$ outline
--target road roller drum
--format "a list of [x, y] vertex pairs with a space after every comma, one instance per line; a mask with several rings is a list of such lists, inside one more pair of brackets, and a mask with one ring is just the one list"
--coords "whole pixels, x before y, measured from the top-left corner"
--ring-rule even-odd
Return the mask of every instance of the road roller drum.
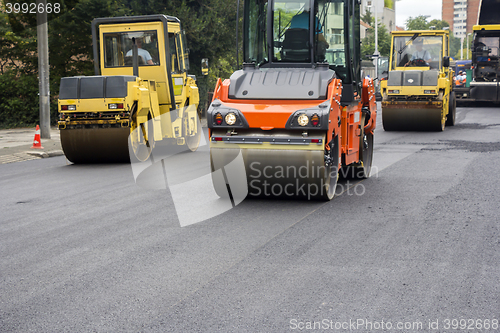
[[60, 130], [60, 136], [62, 148], [67, 159], [74, 163], [112, 163], [129, 162], [128, 138], [130, 131], [128, 127], [119, 128], [96, 128], [66, 129]]
[[[233, 136], [228, 140], [217, 141], [221, 132], [214, 131], [210, 145], [210, 155], [212, 171], [223, 169], [239, 156], [243, 158], [248, 189], [248, 197], [272, 197], [324, 200], [328, 200], [333, 197], [338, 177], [338, 149], [334, 146], [334, 155], [330, 150], [324, 151], [324, 144], [325, 136], [309, 136], [306, 140], [299, 135], [262, 137], [249, 135], [237, 137]], [[220, 196], [226, 195], [227, 187], [227, 179], [213, 178], [213, 184], [216, 191]]]
[[443, 131], [445, 124], [441, 105], [422, 105], [416, 104], [412, 105], [399, 103], [401, 104], [386, 104], [383, 109], [382, 116], [383, 126], [386, 131]]

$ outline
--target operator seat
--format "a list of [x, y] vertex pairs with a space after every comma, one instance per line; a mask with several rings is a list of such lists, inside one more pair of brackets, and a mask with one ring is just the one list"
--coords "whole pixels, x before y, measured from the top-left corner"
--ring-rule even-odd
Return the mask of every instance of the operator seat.
[[[124, 58], [124, 62], [125, 66], [132, 66], [133, 64], [133, 56], [125, 56]], [[138, 64], [141, 66], [146, 64], [142, 56], [138, 55]]]
[[309, 29], [295, 29], [289, 29], [285, 32], [281, 54], [282, 60], [286, 61], [297, 62], [306, 62], [310, 61], [310, 54]]

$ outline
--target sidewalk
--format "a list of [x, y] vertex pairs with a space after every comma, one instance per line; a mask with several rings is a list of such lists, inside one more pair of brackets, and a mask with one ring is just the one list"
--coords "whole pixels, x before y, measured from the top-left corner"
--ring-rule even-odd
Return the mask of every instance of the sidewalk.
[[0, 164], [10, 163], [36, 159], [41, 158], [64, 155], [61, 147], [59, 130], [55, 127], [52, 127], [50, 133], [52, 139], [41, 139], [41, 143], [44, 148], [42, 149], [31, 149], [34, 140], [35, 132], [35, 128], [30, 128], [10, 129], [0, 130]]

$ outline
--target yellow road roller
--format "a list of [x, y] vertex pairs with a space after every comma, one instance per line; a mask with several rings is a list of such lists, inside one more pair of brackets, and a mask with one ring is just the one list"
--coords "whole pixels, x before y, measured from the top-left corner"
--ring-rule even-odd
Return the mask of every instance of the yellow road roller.
[[61, 79], [58, 105], [59, 117], [58, 126], [60, 130], [62, 148], [68, 160], [74, 163], [119, 162], [129, 161], [129, 135], [135, 157], [140, 160], [148, 159], [155, 142], [163, 141], [168, 144], [179, 145], [186, 145], [192, 150], [197, 148], [201, 131], [198, 125], [197, 107], [199, 102], [199, 96], [195, 77], [187, 73], [189, 68], [188, 53], [185, 35], [178, 18], [164, 15], [139, 16], [104, 18], [93, 19], [92, 30], [95, 76], [66, 77]]
[[453, 77], [454, 73], [450, 66], [449, 49], [449, 30], [425, 30], [420, 31], [393, 31], [388, 78], [381, 81], [382, 99], [382, 116], [383, 126], [386, 131], [411, 130], [420, 131], [444, 131], [445, 125], [450, 126], [455, 125], [456, 107], [456, 99], [453, 90]]
[[244, 26], [243, 41], [244, 61], [243, 68], [233, 73], [229, 79], [218, 81], [214, 93], [214, 98], [207, 112], [207, 123], [209, 128], [212, 180], [216, 193], [223, 198], [235, 192], [234, 183], [233, 161], [241, 156], [245, 169], [247, 192], [250, 197], [273, 197], [330, 200], [335, 196], [338, 177], [361, 179], [369, 177], [372, 161], [374, 133], [377, 113], [373, 80], [361, 77], [360, 58], [359, 1], [315, 0], [246, 0], [244, 10]]

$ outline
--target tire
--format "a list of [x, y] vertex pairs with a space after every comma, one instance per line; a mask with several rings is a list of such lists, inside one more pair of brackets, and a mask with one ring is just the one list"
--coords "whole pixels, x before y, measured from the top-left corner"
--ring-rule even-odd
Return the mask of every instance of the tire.
[[335, 195], [337, 184], [339, 172], [339, 167], [338, 169], [339, 161], [339, 137], [337, 136], [330, 142], [330, 148], [329, 152], [330, 154], [331, 162], [329, 166], [325, 167], [325, 173], [323, 180], [323, 187], [321, 193], [314, 199], [322, 201], [328, 201], [332, 200]]
[[446, 126], [454, 126], [456, 121], [456, 99], [455, 92], [451, 91], [450, 96], [449, 109], [446, 121]]
[[[201, 138], [203, 131], [200, 125], [200, 123], [196, 117], [194, 121], [198, 123], [196, 124], [190, 123], [190, 120], [187, 115], [187, 112], [184, 112], [183, 116], [182, 125], [182, 134], [185, 140], [185, 144], [189, 151], [193, 152], [198, 149]], [[191, 126], [197, 127], [196, 131], [193, 135], [189, 135], [189, 130]], [[190, 106], [188, 98], [185, 105], [185, 109]], [[195, 115], [198, 117], [198, 114]]]
[[[359, 148], [360, 156], [360, 166], [347, 166], [343, 171], [343, 177], [351, 179], [365, 179], [369, 177], [371, 171], [373, 155], [373, 149], [374, 137], [372, 133], [365, 133], [364, 130], [364, 125], [360, 137], [360, 144]], [[365, 115], [363, 114], [361, 123], [365, 125]]]
[[189, 129], [189, 121], [190, 121], [186, 116], [186, 119], [183, 119], [183, 123], [184, 131], [185, 135], [184, 136], [187, 148], [192, 152], [196, 151], [198, 149], [201, 138], [202, 128], [198, 126], [194, 125], [198, 128], [197, 129], [193, 136], [188, 135]]
[[148, 120], [144, 125], [144, 123], [137, 125], [136, 117], [132, 123], [131, 133], [130, 137], [132, 149], [134, 153], [136, 159], [140, 161], [146, 161], [150, 156], [155, 144], [154, 139], [154, 130], [153, 121], [150, 114], [148, 116]]

